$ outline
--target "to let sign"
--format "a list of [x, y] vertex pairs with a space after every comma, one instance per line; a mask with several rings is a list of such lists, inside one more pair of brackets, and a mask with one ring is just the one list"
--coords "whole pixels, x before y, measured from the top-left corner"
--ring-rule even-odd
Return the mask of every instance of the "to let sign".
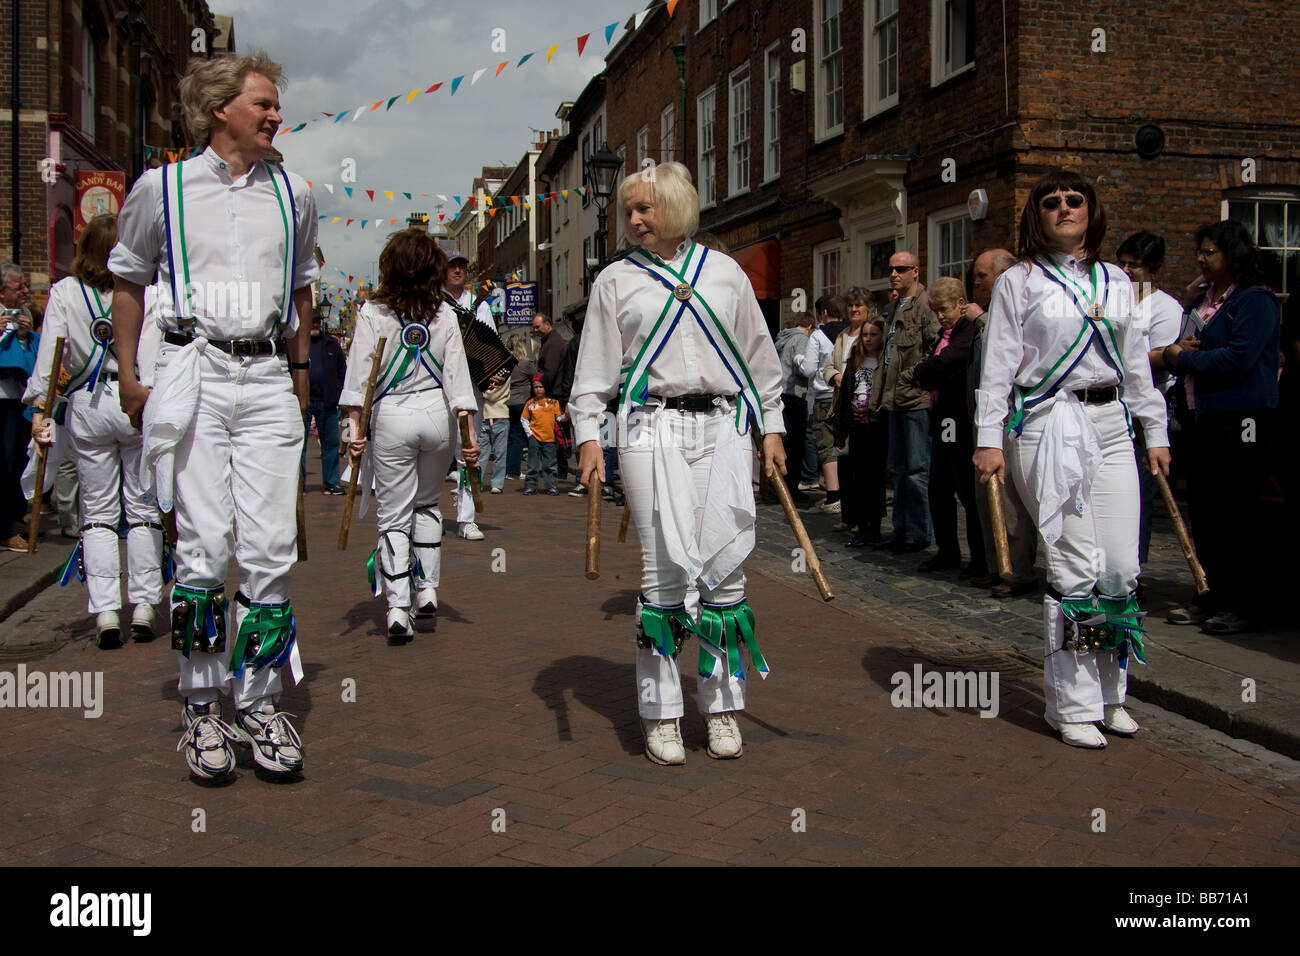
[[538, 293], [538, 282], [507, 282], [505, 289], [505, 326], [529, 326], [537, 311]]

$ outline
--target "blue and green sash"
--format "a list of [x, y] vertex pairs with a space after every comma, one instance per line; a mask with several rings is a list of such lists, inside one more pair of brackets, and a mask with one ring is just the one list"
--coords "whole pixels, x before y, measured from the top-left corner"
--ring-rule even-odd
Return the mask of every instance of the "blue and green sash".
[[415, 375], [421, 366], [425, 369], [438, 387], [442, 387], [443, 366], [437, 359], [430, 347], [432, 337], [427, 325], [416, 321], [403, 322], [399, 336], [399, 345], [378, 380], [374, 400], [378, 401], [408, 378]]
[[[72, 376], [64, 391], [64, 395], [70, 395], [83, 387], [93, 393], [101, 380], [106, 360], [111, 353], [116, 358], [111, 317], [111, 306], [105, 307], [96, 289], [90, 289], [78, 279], [78, 284], [90, 316], [90, 338], [91, 348], [85, 363]], [[90, 301], [93, 294], [94, 304]]]

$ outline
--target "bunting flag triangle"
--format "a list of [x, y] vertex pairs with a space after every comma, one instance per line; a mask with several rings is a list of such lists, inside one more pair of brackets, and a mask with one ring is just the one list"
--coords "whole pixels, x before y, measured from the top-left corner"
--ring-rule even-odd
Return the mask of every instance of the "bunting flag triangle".
[[388, 100], [386, 108], [386, 111], [390, 110], [395, 101], [400, 98], [400, 94], [395, 95]]
[[342, 217], [338, 217], [336, 216], [331, 220], [331, 224], [336, 223], [341, 220]]
[[639, 29], [642, 24], [651, 11], [652, 8], [648, 8], [640, 11], [635, 15], [633, 29]]
[[349, 198], [353, 198], [353, 187], [344, 187], [346, 193]]
[[[351, 284], [353, 280], [353, 276], [352, 275], [348, 275], [347, 280], [349, 285]], [[353, 220], [348, 220], [349, 224]]]
[[354, 123], [358, 119], [363, 112], [366, 112], [366, 108], [363, 105], [356, 108], [353, 112], [354, 113], [353, 118]]
[[377, 101], [370, 107], [369, 111], [373, 111], [377, 109], [385, 101], [381, 100]]
[[444, 82], [440, 81], [430, 86], [430, 87], [425, 90], [426, 93], [430, 93], [434, 92], [440, 88]]
[[294, 128], [291, 132], [296, 132], [301, 130], [305, 128], [307, 124], [305, 121]]
[[336, 116], [333, 122], [337, 124], [340, 121], [346, 116], [349, 111], [343, 111]]
[[494, 77], [498, 77], [505, 68], [509, 65], [509, 61], [505, 61], [500, 63], [495, 72]]
[[670, 18], [673, 16], [675, 9], [678, 4], [679, 0], [667, 0], [667, 11]]
[[389, 220], [389, 224], [390, 226], [396, 223], [398, 219], [394, 218]]
[[447, 196], [443, 194], [435, 194], [437, 198], [444, 202], [448, 201]]
[[[354, 220], [350, 218], [346, 220], [345, 226], [350, 226]], [[349, 277], [349, 281], [351, 281], [351, 277]]]
[[[392, 191], [385, 191], [385, 195], [390, 201], [394, 201], [394, 195]], [[407, 197], [409, 199], [409, 193]]]
[[438, 218], [439, 222], [442, 222], [445, 218], [445, 214], [440, 213], [439, 215], [438, 213]]
[[[403, 193], [404, 197], [408, 200], [412, 200], [412, 194], [409, 192], [405, 192]], [[390, 198], [392, 198], [391, 195]]]
[[459, 196], [453, 196], [454, 201], [457, 205], [461, 205], [461, 197]]
[[360, 225], [361, 229], [364, 229], [366, 225], [369, 221], [368, 219], [363, 219], [360, 221]]
[[490, 208], [489, 211], [491, 217], [495, 217], [496, 214], [498, 210], [494, 207], [495, 208]]
[[329, 191], [332, 196], [334, 189], [332, 184], [325, 183], [321, 184]]
[[561, 44], [556, 44], [548, 48], [546, 58], [548, 64], [549, 64], [555, 52], [560, 48]]
[[479, 68], [473, 75], [471, 81], [471, 86], [475, 84], [480, 78], [486, 70], [486, 68]]
[[577, 37], [578, 56], [582, 56], [586, 44], [590, 36], [590, 32], [581, 36]]
[[531, 58], [534, 54], [531, 52], [526, 54], [520, 59], [516, 65], [517, 68], [520, 67]]
[[365, 191], [370, 201], [373, 202], [374, 198], [374, 190], [370, 189], [366, 189]]
[[451, 95], [454, 95], [464, 78], [464, 74], [460, 76], [456, 77], [451, 81]]
[[309, 187], [309, 188], [313, 188], [313, 184], [311, 180], [307, 180]]
[[618, 21], [605, 26], [605, 33], [607, 44], [611, 43], [612, 37], [618, 26]]
[[569, 190], [565, 189], [560, 191], [564, 199], [567, 201], [568, 197], [568, 191]]
[[527, 201], [523, 202], [524, 209], [530, 211], [531, 207]]

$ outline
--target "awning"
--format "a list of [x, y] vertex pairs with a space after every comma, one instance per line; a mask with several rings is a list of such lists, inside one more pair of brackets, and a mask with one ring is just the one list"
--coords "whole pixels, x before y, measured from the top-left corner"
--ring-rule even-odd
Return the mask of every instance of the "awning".
[[753, 287], [757, 299], [781, 299], [780, 280], [780, 240], [770, 239], [732, 250], [730, 254], [744, 270]]

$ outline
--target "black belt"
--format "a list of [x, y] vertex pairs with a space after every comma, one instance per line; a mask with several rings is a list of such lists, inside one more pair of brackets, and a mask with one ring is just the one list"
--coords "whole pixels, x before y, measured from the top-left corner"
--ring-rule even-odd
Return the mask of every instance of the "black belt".
[[1118, 397], [1117, 385], [1108, 387], [1074, 390], [1073, 394], [1084, 404], [1105, 404], [1115, 401]]
[[[233, 356], [285, 355], [286, 351], [285, 341], [281, 336], [273, 340], [265, 339], [208, 340], [209, 344]], [[184, 347], [194, 340], [195, 336], [189, 332], [165, 331], [162, 336], [165, 342]]]
[[713, 410], [716, 400], [725, 396], [697, 394], [669, 397], [650, 395], [650, 399], [658, 402], [664, 408], [689, 412], [705, 412]]

